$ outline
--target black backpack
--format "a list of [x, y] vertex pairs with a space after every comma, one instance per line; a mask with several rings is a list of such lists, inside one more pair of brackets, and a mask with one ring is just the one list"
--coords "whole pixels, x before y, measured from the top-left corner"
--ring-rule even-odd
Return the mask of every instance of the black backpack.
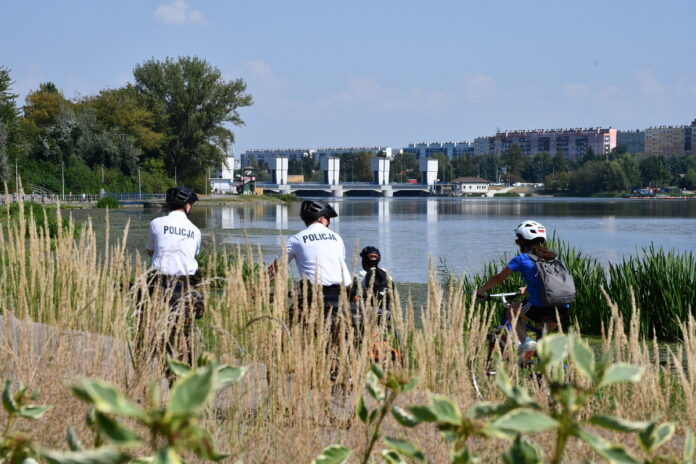
[[540, 298], [543, 305], [547, 307], [562, 306], [573, 302], [576, 297], [576, 290], [573, 278], [562, 261], [558, 259], [544, 260], [531, 253], [526, 253], [536, 264], [537, 277], [540, 284]]

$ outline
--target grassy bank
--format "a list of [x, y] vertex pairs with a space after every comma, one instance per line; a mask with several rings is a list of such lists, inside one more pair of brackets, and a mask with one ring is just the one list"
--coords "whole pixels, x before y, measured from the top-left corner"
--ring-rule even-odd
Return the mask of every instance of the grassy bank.
[[[125, 251], [125, 236], [110, 237], [101, 253], [97, 252], [96, 237], [89, 222], [81, 226], [81, 237], [74, 239], [60, 228], [54, 244], [42, 226], [23, 217], [0, 228], [0, 351], [0, 373], [41, 393], [41, 403], [56, 405], [27, 429], [45, 447], [68, 449], [64, 438], [69, 424], [84, 443], [91, 436], [84, 421], [86, 406], [67, 392], [63, 385], [81, 376], [99, 377], [115, 383], [140, 405], [149, 403], [147, 392], [152, 384], [162, 385], [166, 397], [167, 385], [162, 381], [165, 353], [163, 342], [169, 332], [169, 311], [157, 297], [139, 302], [138, 295], [147, 293], [145, 281], [146, 259]], [[201, 332], [194, 349], [213, 353], [229, 364], [251, 366], [243, 381], [215, 399], [200, 422], [211, 431], [223, 453], [231, 454], [230, 462], [310, 462], [328, 443], [341, 443], [360, 452], [365, 449], [368, 428], [354, 414], [371, 361], [372, 342], [353, 344], [353, 332], [347, 329], [338, 339], [338, 378], [332, 383], [328, 370], [334, 356], [328, 349], [331, 337], [319, 308], [309, 308], [309, 324], [293, 324], [288, 315], [290, 279], [284, 262], [273, 284], [249, 249], [238, 249], [231, 260], [226, 250], [213, 251], [206, 262], [204, 291], [207, 301], [206, 315], [196, 323]], [[476, 396], [470, 380], [470, 367], [481, 364], [485, 337], [497, 307], [472, 302], [462, 283], [451, 281], [445, 289], [431, 271], [425, 304], [419, 309], [394, 298], [393, 324], [400, 334], [403, 362], [389, 361], [384, 367], [403, 377], [419, 377], [418, 388], [398, 398], [399, 406], [427, 403], [428, 391], [450, 396], [463, 412], [475, 404]], [[662, 363], [652, 355], [652, 341], [641, 337], [641, 325], [635, 317], [625, 323], [622, 314], [632, 314], [633, 309], [617, 292], [616, 303], [606, 301], [605, 330], [600, 342], [603, 352], [615, 359], [644, 367], [643, 379], [636, 384], [609, 385], [587, 405], [590, 411], [636, 420], [675, 421], [678, 425], [675, 439], [660, 451], [674, 458], [680, 453], [686, 426], [696, 428], [696, 323], [681, 326], [683, 342], [673, 355], [685, 363], [673, 362], [671, 354]], [[394, 434], [419, 443], [433, 463], [449, 460], [449, 447], [433, 425], [404, 430], [388, 415], [381, 426], [385, 436]], [[547, 392], [526, 381], [514, 363], [509, 363], [510, 378], [540, 404], [548, 404]], [[471, 440], [470, 447], [488, 462], [498, 458], [507, 440]], [[567, 463], [600, 459], [586, 443], [572, 440], [566, 450]], [[377, 342], [384, 336], [373, 312], [368, 311], [364, 340]], [[554, 448], [555, 434], [541, 431], [533, 439], [548, 454]], [[592, 428], [593, 432], [613, 442], [625, 442], [623, 433]], [[504, 401], [504, 395], [492, 385], [481, 386], [490, 401]], [[591, 261], [578, 256], [574, 269], [595, 272]], [[645, 455], [635, 442], [624, 443], [636, 456]], [[149, 316], [141, 326], [133, 321], [140, 310]], [[564, 375], [581, 383], [573, 368]], [[623, 285], [639, 285], [637, 279]], [[416, 309], [420, 315], [419, 325], [415, 320]]]

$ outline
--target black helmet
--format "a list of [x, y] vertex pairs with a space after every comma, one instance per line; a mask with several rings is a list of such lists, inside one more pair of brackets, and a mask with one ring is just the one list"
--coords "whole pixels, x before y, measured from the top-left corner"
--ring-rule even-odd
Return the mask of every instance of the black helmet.
[[381, 259], [381, 255], [380, 250], [373, 246], [364, 247], [360, 253], [360, 255], [363, 261], [367, 261], [371, 263], [378, 264]]
[[301, 205], [300, 216], [303, 221], [314, 221], [323, 216], [328, 219], [334, 218], [338, 216], [334, 208], [327, 203], [309, 200], [304, 200]]
[[198, 198], [194, 190], [188, 187], [182, 186], [178, 186], [173, 188], [168, 189], [166, 193], [166, 202], [170, 207], [175, 209], [179, 209], [183, 208], [186, 203], [194, 204], [198, 199]]

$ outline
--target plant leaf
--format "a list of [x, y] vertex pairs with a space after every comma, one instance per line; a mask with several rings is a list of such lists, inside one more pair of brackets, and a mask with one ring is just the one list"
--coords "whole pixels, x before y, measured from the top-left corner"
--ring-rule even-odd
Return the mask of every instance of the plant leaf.
[[522, 438], [519, 434], [515, 439], [511, 447], [502, 454], [502, 460], [504, 464], [537, 464], [542, 462], [543, 458], [543, 453], [532, 443]]
[[665, 423], [658, 426], [658, 425], [653, 422], [646, 428], [639, 433], [639, 440], [643, 448], [648, 452], [652, 452], [671, 438], [675, 431], [675, 425], [672, 423]]
[[410, 457], [420, 461], [423, 461], [425, 458], [421, 450], [413, 443], [411, 441], [386, 437], [385, 436], [384, 441], [387, 447], [397, 452], [402, 455]]
[[615, 383], [633, 383], [638, 382], [641, 378], [644, 370], [643, 367], [630, 365], [625, 363], [615, 363], [607, 368], [603, 375], [599, 385], [600, 388]]
[[133, 417], [144, 418], [145, 414], [144, 410], [129, 400], [114, 386], [105, 382], [85, 379], [69, 387], [74, 395], [86, 402], [93, 405], [96, 410], [106, 414], [114, 414]]
[[499, 416], [504, 414], [515, 408], [515, 405], [510, 403], [500, 404], [489, 402], [480, 402], [475, 404], [467, 412], [467, 416], [473, 419], [480, 419], [491, 416]]
[[390, 450], [383, 450], [381, 454], [383, 458], [385, 463], [390, 464], [408, 464], [396, 451]]
[[413, 415], [399, 406], [393, 406], [392, 410], [392, 414], [397, 421], [402, 425], [406, 427], [414, 427], [420, 424], [420, 421]]
[[11, 380], [5, 380], [3, 390], [2, 400], [3, 408], [9, 413], [17, 413], [17, 405], [12, 394], [11, 389]]
[[477, 464], [481, 462], [479, 455], [470, 452], [468, 448], [464, 447], [462, 450], [457, 451], [452, 454], [452, 464]]
[[215, 390], [218, 390], [239, 382], [244, 376], [248, 370], [248, 366], [236, 367], [224, 366], [219, 368], [216, 373]]
[[187, 364], [178, 360], [169, 358], [167, 362], [169, 368], [178, 378], [190, 372], [192, 368]]
[[540, 432], [558, 427], [558, 422], [544, 413], [528, 409], [520, 408], [509, 412], [487, 425], [484, 430], [495, 433], [502, 432], [497, 435], [503, 438], [513, 438], [512, 434], [529, 433]]
[[365, 386], [368, 392], [376, 401], [381, 403], [385, 397], [384, 391], [382, 387], [379, 383], [379, 380], [376, 374], [371, 370], [367, 375], [366, 382]]
[[406, 384], [402, 386], [401, 391], [402, 392], [404, 393], [412, 390], [416, 387], [419, 382], [418, 378], [415, 377], [410, 379], [409, 380]]
[[128, 455], [112, 447], [103, 447], [90, 450], [63, 452], [61, 451], [41, 450], [40, 454], [45, 460], [52, 464], [119, 464], [127, 462], [131, 459]]
[[376, 363], [372, 363], [370, 367], [371, 370], [375, 375], [380, 380], [385, 378], [385, 373], [383, 369]]
[[365, 405], [364, 398], [361, 394], [356, 410], [357, 414], [362, 423], [367, 423], [368, 417], [368, 410]]
[[595, 373], [595, 360], [593, 351], [585, 341], [573, 336], [571, 345], [572, 355], [576, 365], [580, 371], [586, 378], [590, 380], [594, 379]]
[[538, 344], [538, 352], [542, 362], [546, 365], [561, 363], [566, 359], [568, 352], [569, 339], [567, 335], [553, 334], [543, 337]]
[[323, 450], [318, 457], [312, 461], [312, 464], [341, 464], [345, 463], [352, 452], [350, 449], [340, 445], [330, 445]]
[[612, 463], [627, 464], [641, 464], [638, 460], [631, 455], [621, 446], [612, 444], [603, 439], [588, 432], [578, 426], [576, 426], [571, 429], [571, 435], [572, 435], [586, 442], [600, 455]]
[[121, 424], [116, 420], [102, 413], [98, 412], [96, 414], [96, 424], [100, 432], [110, 441], [117, 445], [124, 446], [136, 446], [140, 444], [142, 440], [137, 434]]
[[685, 463], [689, 463], [693, 461], [696, 447], [695, 444], [695, 438], [693, 432], [687, 426], [686, 433], [684, 445], [683, 455]]
[[183, 461], [176, 451], [170, 447], [164, 447], [158, 451], [154, 457], [153, 464], [183, 464]]
[[426, 405], [420, 405], [416, 406], [408, 407], [408, 411], [418, 420], [422, 422], [433, 422], [437, 421], [437, 417], [430, 407]]
[[650, 422], [644, 421], [631, 421], [611, 416], [593, 416], [588, 422], [606, 429], [629, 433], [642, 431], [650, 425]]
[[445, 423], [457, 426], [461, 425], [463, 419], [458, 406], [450, 399], [444, 396], [438, 395], [433, 395], [431, 398], [431, 403], [430, 410], [436, 417], [438, 422]]
[[66, 440], [71, 451], [81, 451], [83, 448], [83, 446], [77, 435], [72, 427], [73, 426], [68, 426], [66, 434]]
[[199, 457], [206, 460], [217, 462], [227, 457], [227, 455], [217, 453], [216, 448], [215, 441], [212, 435], [206, 430], [195, 426], [195, 430], [189, 432], [190, 436], [189, 441], [192, 451]]
[[53, 407], [49, 406], [45, 406], [27, 405], [19, 408], [17, 412], [20, 417], [37, 420], [41, 418], [45, 413]]
[[173, 387], [170, 400], [167, 409], [167, 414], [176, 417], [195, 415], [206, 405], [213, 391], [214, 365], [208, 365], [192, 371], [188, 374], [176, 380]]

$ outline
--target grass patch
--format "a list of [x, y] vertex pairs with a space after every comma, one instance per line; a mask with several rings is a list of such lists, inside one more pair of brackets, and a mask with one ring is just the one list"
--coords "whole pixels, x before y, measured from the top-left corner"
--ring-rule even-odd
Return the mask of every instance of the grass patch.
[[98, 208], [104, 208], [115, 209], [120, 207], [120, 203], [119, 202], [116, 198], [107, 196], [99, 199], [96, 206]]

